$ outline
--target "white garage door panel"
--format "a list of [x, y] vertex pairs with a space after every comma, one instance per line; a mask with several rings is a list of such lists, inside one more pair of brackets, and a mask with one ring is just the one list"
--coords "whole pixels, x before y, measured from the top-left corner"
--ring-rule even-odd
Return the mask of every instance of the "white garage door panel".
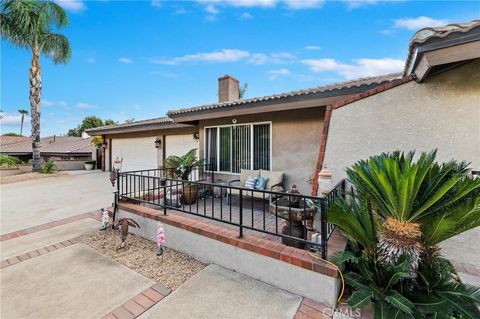
[[183, 135], [176, 135], [166, 136], [166, 150], [165, 148], [166, 158], [172, 155], [180, 156], [185, 154], [192, 149], [197, 149], [197, 158], [198, 156], [198, 142], [195, 141], [192, 134], [187, 134]]
[[122, 171], [127, 171], [158, 168], [157, 159], [157, 150], [154, 144], [156, 137], [146, 137], [142, 138], [112, 139], [112, 161], [117, 157], [123, 158]]

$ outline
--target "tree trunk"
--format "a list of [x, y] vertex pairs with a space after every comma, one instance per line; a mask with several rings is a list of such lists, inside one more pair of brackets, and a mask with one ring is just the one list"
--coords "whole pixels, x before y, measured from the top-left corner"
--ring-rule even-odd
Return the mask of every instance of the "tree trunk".
[[41, 72], [39, 60], [39, 48], [37, 47], [33, 49], [33, 54], [30, 71], [30, 98], [31, 114], [32, 136], [32, 142], [33, 164], [32, 170], [38, 172], [41, 166], [40, 159], [40, 150], [41, 146], [40, 139], [40, 103], [42, 87], [41, 80]]
[[24, 118], [24, 114], [22, 114], [21, 121], [21, 125], [20, 134], [22, 137], [23, 133], [22, 135], [23, 131]]

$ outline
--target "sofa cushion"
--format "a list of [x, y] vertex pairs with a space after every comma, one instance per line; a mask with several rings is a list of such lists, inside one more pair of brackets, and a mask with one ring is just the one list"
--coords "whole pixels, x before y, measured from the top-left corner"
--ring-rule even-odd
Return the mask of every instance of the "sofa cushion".
[[246, 180], [244, 185], [242, 185], [243, 187], [251, 189], [254, 189], [257, 181], [258, 176], [248, 176]]
[[284, 174], [284, 172], [280, 171], [271, 171], [261, 170], [260, 175], [261, 176], [268, 178], [268, 180], [265, 188], [268, 190], [274, 185], [278, 184], [283, 182]]
[[265, 190], [266, 185], [268, 181], [268, 178], [264, 176], [259, 176], [257, 179], [255, 186], [255, 189], [261, 190]]
[[258, 170], [249, 170], [241, 169], [240, 180], [240, 186], [243, 187], [244, 187], [246, 180], [249, 176], [257, 177], [260, 176], [260, 171]]

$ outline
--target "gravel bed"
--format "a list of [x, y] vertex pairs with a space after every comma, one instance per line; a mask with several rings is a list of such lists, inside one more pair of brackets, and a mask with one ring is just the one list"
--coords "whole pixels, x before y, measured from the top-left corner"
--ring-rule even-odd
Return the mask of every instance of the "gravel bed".
[[157, 248], [156, 243], [135, 235], [129, 234], [126, 241], [127, 245], [127, 249], [117, 249], [120, 245], [120, 232], [117, 230], [113, 231], [111, 228], [106, 231], [95, 231], [82, 236], [80, 240], [85, 244], [116, 261], [137, 272], [173, 290], [177, 288], [207, 266], [205, 264], [196, 260], [188, 255], [166, 248], [162, 256], [156, 256]]

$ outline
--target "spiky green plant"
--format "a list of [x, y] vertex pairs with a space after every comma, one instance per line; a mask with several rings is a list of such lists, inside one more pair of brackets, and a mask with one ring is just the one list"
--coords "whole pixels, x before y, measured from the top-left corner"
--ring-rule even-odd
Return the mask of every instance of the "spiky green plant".
[[196, 149], [192, 149], [182, 156], [175, 156], [173, 155], [168, 157], [164, 162], [164, 168], [169, 169], [175, 177], [180, 178], [185, 181], [187, 181], [194, 168], [198, 167], [204, 164], [204, 160], [197, 160], [196, 155]]
[[68, 25], [68, 17], [62, 7], [51, 1], [23, 0], [2, 0], [0, 3], [1, 8], [0, 17], [0, 31], [1, 37], [6, 39], [16, 46], [30, 50], [32, 54], [31, 66], [29, 75], [30, 79], [30, 96], [32, 135], [33, 170], [37, 172], [40, 168], [40, 107], [42, 88], [42, 83], [40, 61], [40, 55], [44, 55], [52, 58], [55, 64], [67, 62], [71, 55], [70, 45], [68, 39], [63, 35], [52, 32], [52, 27], [60, 28]]

